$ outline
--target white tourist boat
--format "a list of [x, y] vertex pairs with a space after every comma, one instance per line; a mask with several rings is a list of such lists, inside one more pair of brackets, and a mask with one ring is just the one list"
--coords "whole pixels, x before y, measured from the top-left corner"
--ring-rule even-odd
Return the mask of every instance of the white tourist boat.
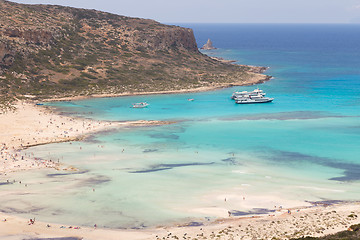
[[231, 97], [231, 99], [234, 99], [246, 96], [255, 96], [260, 95], [264, 96], [267, 94], [262, 91], [264, 90], [261, 90], [258, 88], [250, 92], [246, 91], [242, 91], [240, 92], [238, 91], [233, 93]]
[[138, 103], [134, 103], [132, 107], [135, 108], [144, 108], [148, 106], [149, 104], [146, 102], [142, 102]]
[[252, 96], [248, 95], [244, 95], [243, 97], [239, 97], [235, 98], [235, 102], [238, 104], [244, 104], [261, 103], [266, 103], [271, 102], [275, 99], [273, 98], [265, 97], [262, 95], [256, 95]]

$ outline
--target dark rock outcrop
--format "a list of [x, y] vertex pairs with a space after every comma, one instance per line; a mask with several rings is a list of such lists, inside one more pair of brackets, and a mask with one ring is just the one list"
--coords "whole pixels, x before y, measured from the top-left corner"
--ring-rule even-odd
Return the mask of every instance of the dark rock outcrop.
[[154, 36], [149, 36], [154, 38], [149, 41], [153, 41], [153, 45], [149, 44], [147, 47], [153, 48], [157, 50], [167, 49], [172, 48], [181, 48], [194, 52], [198, 52], [198, 50], [195, 38], [192, 30], [184, 28], [180, 29], [175, 28], [177, 29], [169, 29], [157, 32]]

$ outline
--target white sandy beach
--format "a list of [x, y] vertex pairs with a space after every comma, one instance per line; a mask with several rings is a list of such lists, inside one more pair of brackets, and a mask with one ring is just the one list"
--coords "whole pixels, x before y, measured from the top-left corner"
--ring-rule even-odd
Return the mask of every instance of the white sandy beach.
[[220, 219], [215, 222], [193, 227], [185, 226], [161, 227], [142, 230], [120, 230], [102, 229], [46, 223], [36, 220], [34, 224], [29, 224], [29, 220], [1, 214], [0, 231], [0, 239], [26, 239], [35, 237], [39, 238], [74, 237], [81, 239], [107, 239], [111, 240], [120, 239], [275, 239], [289, 239], [294, 237], [311, 236], [321, 236], [346, 230], [353, 224], [358, 223], [358, 217], [351, 217], [360, 214], [360, 203], [344, 203], [326, 206], [326, 205], [308, 208], [290, 209], [291, 213], [286, 209], [279, 210], [270, 215], [250, 217], [231, 217]]
[[[78, 226], [61, 225], [43, 222], [37, 218], [34, 224], [29, 225], [29, 219], [24, 219], [0, 213], [0, 239], [24, 239], [38, 237], [46, 238], [65, 237], [76, 237], [86, 239], [211, 239], [287, 239], [292, 237], [311, 236], [320, 236], [348, 229], [351, 224], [359, 223], [355, 215], [360, 216], [360, 203], [355, 202], [311, 207], [307, 206], [293, 209], [274, 207], [275, 212], [261, 216], [243, 217], [227, 216], [227, 209], [196, 209], [210, 213], [214, 211], [220, 211], [219, 215], [214, 212], [220, 218], [214, 222], [205, 222], [203, 226], [192, 227], [188, 226], [176, 226], [151, 228], [142, 230], [117, 230], [93, 228]], [[16, 111], [0, 114], [0, 150], [0, 158], [1, 162], [0, 169], [0, 175], [5, 175], [15, 171], [27, 171], [47, 167], [65, 170], [75, 170], [49, 160], [35, 158], [36, 154], [22, 154], [21, 149], [40, 144], [76, 140], [93, 133], [100, 131], [129, 126], [140, 125], [169, 124], [165, 122], [149, 121], [123, 122], [108, 122], [74, 118], [59, 115], [42, 106], [37, 106], [33, 103], [18, 102]], [[246, 201], [250, 208], [252, 201], [250, 196]], [[233, 197], [232, 201], [243, 201]], [[218, 197], [223, 200], [223, 195]]]
[[98, 121], [87, 119], [72, 118], [55, 114], [50, 110], [32, 103], [19, 102], [16, 106], [17, 110], [0, 114], [0, 160], [1, 164], [0, 169], [0, 174], [5, 174], [9, 172], [48, 167], [59, 168], [60, 164], [44, 159], [35, 159], [32, 154], [22, 154], [20, 150], [32, 146], [50, 143], [78, 140], [90, 134], [100, 131], [121, 127], [141, 125], [146, 125], [167, 124], [166, 122], [150, 121], [116, 122]]

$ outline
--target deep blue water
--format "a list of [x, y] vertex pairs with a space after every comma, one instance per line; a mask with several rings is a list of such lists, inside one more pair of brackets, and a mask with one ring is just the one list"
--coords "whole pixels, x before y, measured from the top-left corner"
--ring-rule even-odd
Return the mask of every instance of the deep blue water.
[[[176, 120], [175, 124], [163, 126], [125, 129], [95, 136], [90, 141], [73, 144], [54, 144], [33, 148], [41, 158], [51, 156], [86, 171], [76, 175], [54, 176], [42, 173], [29, 175], [31, 179], [41, 179], [43, 201], [37, 200], [39, 210], [37, 214], [52, 221], [64, 222], [72, 215], [73, 223], [89, 225], [95, 221], [101, 226], [112, 227], [140, 227], [196, 218], [226, 216], [228, 210], [236, 212], [251, 211], [255, 208], [270, 209], [273, 205], [288, 207], [308, 204], [307, 201], [337, 200], [360, 200], [360, 170], [360, 25], [339, 25], [179, 24], [183, 26], [193, 28], [199, 48], [210, 38], [218, 49], [202, 53], [238, 61], [236, 63], [271, 67], [266, 73], [273, 76], [272, 80], [257, 86], [238, 87], [208, 92], [198, 93], [94, 99], [71, 102], [47, 103], [66, 113], [84, 117], [118, 121], [142, 119], [151, 120]], [[272, 103], [252, 105], [237, 105], [229, 98], [234, 90], [252, 90], [256, 87], [263, 89], [269, 97], [276, 98]], [[144, 109], [133, 109], [130, 104], [146, 100], [151, 105]], [[34, 203], [35, 194], [26, 194], [21, 201]], [[61, 182], [62, 196], [51, 190]], [[8, 207], [18, 202], [9, 196]], [[52, 209], [58, 213], [55, 218], [47, 209]], [[98, 212], [107, 212], [106, 216], [100, 217]], [[96, 192], [88, 191], [96, 184]], [[0, 186], [14, 190], [15, 186]], [[190, 103], [187, 98], [195, 98]], [[244, 195], [249, 202], [243, 201]], [[78, 151], [81, 144], [83, 151]], [[225, 205], [224, 196], [228, 199]], [[49, 199], [54, 203], [50, 206]]]
[[[199, 48], [210, 38], [218, 49], [211, 51], [202, 51], [206, 54], [236, 60], [241, 64], [264, 66], [270, 67], [266, 74], [274, 76], [273, 80], [261, 86], [269, 95], [276, 97], [275, 106], [240, 106], [246, 109], [245, 113], [252, 112], [273, 112], [297, 110], [335, 111], [334, 106], [339, 114], [354, 115], [358, 113], [360, 86], [360, 48], [358, 42], [360, 38], [360, 25], [295, 25], [279, 24], [275, 25], [243, 24], [188, 24], [183, 26], [193, 28]], [[163, 119], [204, 117], [240, 113], [227, 97], [237, 88], [211, 93], [200, 93], [196, 95], [196, 101], [192, 103], [184, 103], [184, 99], [193, 97], [193, 94], [166, 96], [154, 96], [132, 97], [117, 99], [96, 99], [69, 103], [70, 111], [74, 109], [84, 111], [85, 115], [91, 112], [98, 118], [118, 120], [141, 119]], [[151, 100], [151, 108], [137, 112], [129, 108], [132, 102]], [[52, 104], [54, 105], [64, 107], [66, 103]], [[109, 108], [102, 109], [102, 104], [106, 104]], [[208, 106], [214, 111], [208, 111]], [[216, 106], [222, 106], [215, 110]], [[254, 87], [247, 87], [246, 90]]]

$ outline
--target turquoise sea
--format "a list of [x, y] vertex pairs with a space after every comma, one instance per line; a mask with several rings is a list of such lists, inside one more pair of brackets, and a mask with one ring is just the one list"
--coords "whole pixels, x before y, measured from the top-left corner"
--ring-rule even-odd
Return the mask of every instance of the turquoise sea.
[[[360, 200], [360, 44], [360, 25], [212, 24], [178, 24], [193, 28], [199, 47], [210, 38], [218, 49], [202, 52], [207, 55], [237, 60], [237, 63], [271, 67], [266, 73], [274, 77], [271, 81], [256, 86], [238, 87], [208, 92], [183, 94], [139, 96], [47, 103], [65, 114], [103, 120], [123, 121], [130, 120], [171, 120], [177, 122], [172, 125], [131, 128], [97, 134], [82, 142], [53, 144], [35, 147], [28, 150], [43, 158], [58, 159], [62, 162], [80, 168], [79, 172], [70, 173], [47, 170], [20, 173], [14, 177], [29, 183], [28, 189], [17, 185], [0, 185], [2, 202], [0, 211], [45, 221], [71, 224], [117, 228], [140, 228], [166, 224], [209, 221], [226, 216], [229, 210], [235, 215], [250, 213], [262, 213], [273, 210], [275, 206], [289, 207], [310, 205], [313, 201]], [[252, 90], [257, 87], [263, 89], [269, 97], [276, 98], [271, 104], [237, 105], [229, 98], [235, 90]], [[132, 109], [131, 103], [146, 101], [151, 105], [143, 109]], [[187, 98], [195, 98], [190, 103]]]

